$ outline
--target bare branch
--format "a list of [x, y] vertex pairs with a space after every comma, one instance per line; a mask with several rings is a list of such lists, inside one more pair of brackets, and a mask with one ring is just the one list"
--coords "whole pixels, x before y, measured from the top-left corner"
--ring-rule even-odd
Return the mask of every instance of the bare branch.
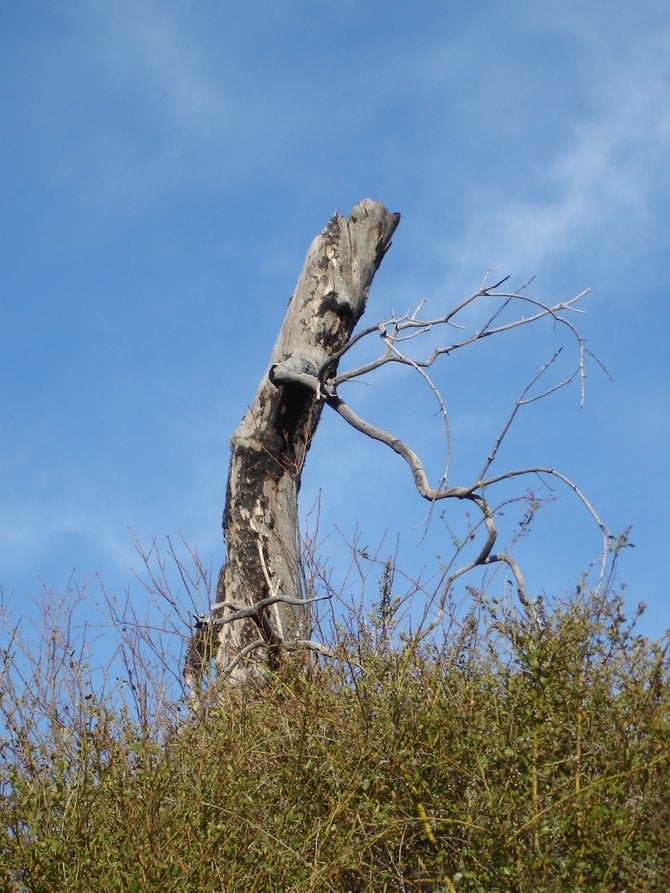
[[411, 359], [403, 356], [393, 342], [389, 339], [388, 344], [389, 350], [395, 354], [401, 360], [408, 363], [420, 376], [428, 386], [438, 404], [439, 410], [444, 422], [445, 430], [445, 436], [447, 448], [447, 455], [444, 471], [442, 477], [444, 481], [448, 480], [449, 470], [451, 465], [452, 449], [451, 429], [447, 409], [441, 394], [424, 368]]
[[610, 534], [608, 530], [589, 501], [575, 483], [554, 468], [541, 466], [510, 470], [486, 479], [480, 478], [468, 486], [448, 486], [440, 488], [434, 488], [430, 486], [422, 463], [417, 454], [403, 441], [386, 431], [362, 419], [339, 397], [327, 397], [328, 404], [350, 424], [362, 433], [387, 445], [404, 459], [412, 472], [417, 490], [421, 496], [430, 501], [448, 498], [471, 499], [475, 493], [504, 480], [524, 475], [536, 474], [553, 476], [560, 480], [575, 493], [594, 519], [605, 538]]
[[229, 602], [217, 602], [212, 607], [212, 612], [226, 609], [232, 612], [223, 616], [214, 618], [211, 622], [213, 626], [222, 626], [243, 619], [257, 617], [264, 608], [277, 604], [285, 604], [293, 606], [305, 606], [328, 599], [328, 596], [315, 597], [306, 599], [301, 599], [284, 595], [273, 595], [256, 602], [252, 605], [241, 609]]
[[[338, 396], [334, 394], [327, 394], [327, 404], [337, 412], [350, 424], [359, 431], [369, 437], [384, 443], [400, 455], [406, 462], [412, 471], [416, 487], [421, 496], [429, 500], [440, 498], [447, 493], [442, 494], [430, 487], [424, 468], [417, 454], [401, 440], [390, 433], [362, 419]], [[463, 496], [470, 495], [464, 492]]]
[[570, 299], [550, 306], [534, 298], [517, 292], [511, 293], [494, 292], [479, 290], [471, 295], [445, 316], [429, 320], [406, 318], [399, 320], [392, 319], [359, 333], [359, 339], [377, 331], [383, 339], [387, 336], [386, 328], [392, 325], [397, 333], [410, 329], [419, 329], [418, 334], [423, 334], [440, 325], [451, 324], [454, 316], [478, 298], [491, 298], [522, 301], [538, 308], [538, 312], [526, 317], [520, 317], [507, 323], [491, 328], [490, 323], [497, 314], [493, 316], [485, 326], [462, 340], [438, 347], [425, 359], [411, 361], [402, 354], [394, 354], [387, 349], [381, 357], [360, 367], [341, 373], [327, 383], [332, 388], [337, 388], [340, 384], [365, 375], [390, 362], [397, 362], [426, 368], [432, 365], [438, 357], [449, 354], [493, 335], [501, 334], [538, 321], [549, 316], [570, 330], [580, 345], [580, 351], [583, 352], [582, 340], [575, 326], [569, 321], [559, 314], [565, 311], [584, 312], [573, 306], [591, 291], [587, 289]]
[[306, 649], [326, 657], [333, 658], [335, 657], [335, 651], [322, 644], [312, 640], [299, 639], [294, 642], [287, 645], [287, 651], [295, 650]]
[[[578, 376], [580, 380], [580, 403], [584, 400], [585, 364], [586, 349], [579, 331], [564, 314], [568, 312], [583, 312], [574, 306], [589, 292], [583, 291], [568, 300], [549, 305], [523, 293], [529, 282], [515, 292], [495, 291], [505, 279], [489, 289], [486, 276], [479, 289], [442, 317], [428, 320], [419, 319], [418, 310], [401, 318], [394, 317], [359, 334], [357, 341], [377, 331], [385, 349], [377, 359], [326, 380], [323, 389], [327, 404], [359, 432], [386, 445], [399, 455], [409, 467], [418, 493], [433, 504], [442, 499], [464, 499], [474, 503], [480, 510], [487, 535], [478, 555], [449, 573], [441, 587], [436, 616], [418, 634], [420, 640], [436, 628], [444, 615], [447, 597], [457, 579], [475, 568], [498, 563], [509, 567], [516, 583], [519, 600], [528, 614], [536, 619], [533, 603], [527, 597], [521, 569], [507, 552], [493, 552], [497, 534], [493, 514], [486, 496], [487, 489], [503, 481], [530, 474], [556, 478], [571, 490], [588, 511], [602, 534], [601, 577], [605, 570], [609, 532], [591, 504], [574, 482], [554, 468], [540, 466], [509, 470], [503, 473], [487, 476], [521, 408], [549, 396], [572, 383]], [[451, 459], [451, 430], [447, 407], [439, 390], [425, 370], [438, 358], [492, 336], [512, 331], [547, 317], [565, 327], [575, 340], [578, 358], [575, 371], [537, 393], [531, 392], [556, 362], [563, 349], [559, 348], [531, 379], [518, 396], [489, 453], [477, 478], [468, 486], [454, 486], [447, 483]], [[447, 439], [446, 472], [437, 488], [430, 485], [421, 458], [404, 440], [360, 417], [338, 394], [338, 385], [362, 377], [391, 362], [410, 366], [423, 378], [436, 399], [445, 424]], [[419, 360], [409, 356], [400, 348], [407, 340], [426, 334], [437, 326], [451, 324], [456, 315], [477, 300], [492, 298], [502, 301], [482, 328], [454, 343], [436, 347], [429, 356]], [[533, 307], [534, 312], [507, 322], [498, 322], [503, 311], [516, 301]], [[342, 354], [353, 344], [353, 340], [342, 350]]]
[[[241, 649], [237, 655], [221, 668], [220, 672], [223, 678], [230, 675], [245, 657], [262, 648], [269, 648], [269, 643], [264, 639], [258, 638]], [[299, 639], [292, 642], [287, 642], [285, 646], [288, 651], [309, 651], [326, 657], [333, 658], [336, 656], [333, 650], [313, 640]]]
[[220, 673], [223, 678], [230, 676], [238, 665], [247, 657], [259, 649], [269, 647], [269, 643], [263, 638], [259, 638], [239, 649], [238, 653], [227, 663], [220, 668]]
[[517, 400], [508, 418], [503, 426], [489, 455], [477, 478], [482, 479], [494, 461], [501, 445], [513, 422], [519, 410], [522, 406], [548, 395], [570, 383], [574, 379], [574, 375], [553, 386], [542, 394], [532, 398], [527, 397], [529, 392], [537, 382], [557, 359], [563, 348], [559, 348], [547, 363], [543, 365], [539, 371], [524, 388]]

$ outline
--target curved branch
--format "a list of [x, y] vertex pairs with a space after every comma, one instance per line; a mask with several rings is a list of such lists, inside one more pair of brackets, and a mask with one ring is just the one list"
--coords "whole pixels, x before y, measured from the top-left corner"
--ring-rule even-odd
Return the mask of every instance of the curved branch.
[[[221, 668], [220, 673], [222, 677], [230, 676], [237, 666], [249, 655], [259, 649], [264, 648], [268, 649], [270, 646], [266, 639], [258, 638], [241, 649], [226, 665]], [[294, 641], [285, 643], [286, 651], [306, 651], [326, 657], [332, 658], [335, 657], [335, 652], [331, 649], [313, 640], [302, 639], [298, 639]]]
[[[439, 411], [444, 421], [447, 451], [447, 455], [442, 480], [446, 482], [448, 479], [452, 456], [452, 445], [451, 430], [448, 412], [440, 391], [434, 383], [426, 371], [421, 365], [408, 358], [408, 362], [415, 370], [428, 386], [438, 404]], [[406, 360], [392, 341], [388, 341], [388, 349], [404, 360]]]
[[326, 402], [330, 406], [357, 430], [369, 437], [385, 444], [401, 456], [410, 467], [419, 495], [430, 501], [448, 498], [469, 499], [475, 492], [507, 479], [532, 474], [555, 476], [573, 491], [588, 511], [605, 537], [609, 536], [609, 531], [585, 495], [573, 481], [556, 469], [546, 466], [534, 466], [521, 469], [514, 469], [486, 478], [479, 478], [468, 486], [450, 486], [439, 488], [431, 487], [419, 456], [403, 441], [392, 434], [362, 419], [337, 395], [328, 395]]
[[[486, 501], [481, 496], [472, 495], [466, 497], [476, 504], [482, 513], [483, 519], [487, 529], [487, 539], [479, 553], [476, 557], [460, 567], [449, 575], [443, 585], [438, 604], [438, 609], [435, 617], [428, 626], [418, 631], [415, 637], [417, 643], [426, 638], [440, 623], [444, 615], [447, 597], [455, 581], [460, 577], [477, 567], [499, 560], [497, 556], [491, 555], [497, 536], [493, 515]], [[518, 576], [521, 582], [520, 591], [525, 596], [525, 589], [521, 575]]]
[[263, 638], [258, 638], [240, 649], [232, 659], [226, 664], [220, 668], [221, 677], [230, 676], [238, 665], [248, 656], [257, 650], [263, 648], [269, 648], [269, 643]]
[[514, 469], [477, 482], [474, 489], [483, 489], [504, 480], [524, 475], [535, 474], [539, 476], [544, 475], [555, 477], [572, 490], [587, 510], [597, 525], [606, 541], [609, 536], [610, 532], [580, 488], [569, 478], [555, 468], [544, 466], [537, 466], [520, 469]]
[[212, 611], [227, 609], [233, 612], [224, 616], [215, 618], [211, 622], [213, 626], [222, 626], [243, 619], [256, 617], [264, 608], [280, 603], [295, 606], [305, 606], [323, 600], [327, 600], [328, 596], [317, 597], [306, 599], [302, 599], [280, 595], [275, 595], [260, 600], [252, 605], [241, 609], [229, 602], [217, 602], [212, 607]]
[[553, 361], [555, 356], [540, 371], [519, 398], [477, 480], [467, 487], [448, 486], [435, 488], [430, 486], [424, 467], [417, 453], [398, 437], [359, 417], [336, 393], [326, 391], [326, 402], [359, 432], [386, 445], [403, 458], [411, 471], [417, 491], [424, 498], [432, 502], [447, 498], [466, 499], [475, 503], [481, 511], [487, 530], [487, 540], [478, 555], [449, 575], [442, 588], [436, 616], [430, 624], [417, 635], [417, 642], [424, 638], [438, 626], [444, 614], [447, 597], [456, 579], [479, 566], [495, 563], [505, 563], [510, 569], [515, 579], [519, 600], [532, 619], [536, 619], [532, 602], [528, 600], [521, 571], [515, 561], [505, 553], [492, 553], [497, 535], [493, 514], [483, 494], [487, 488], [506, 480], [531, 474], [544, 475], [554, 477], [570, 488], [587, 510], [600, 530], [603, 538], [603, 546], [601, 562], [601, 581], [605, 571], [609, 539], [609, 531], [585, 495], [572, 480], [554, 468], [543, 466], [514, 469], [486, 478], [485, 473], [492, 463], [499, 447], [521, 405], [528, 391]]
[[[359, 431], [369, 437], [385, 444], [401, 456], [411, 469], [416, 487], [420, 495], [430, 501], [449, 495], [457, 496], [457, 492], [449, 493], [431, 488], [421, 461], [416, 453], [401, 440], [390, 433], [362, 419], [336, 394], [326, 393], [326, 403], [337, 412], [350, 424]], [[470, 496], [469, 492], [462, 492], [463, 497]]]

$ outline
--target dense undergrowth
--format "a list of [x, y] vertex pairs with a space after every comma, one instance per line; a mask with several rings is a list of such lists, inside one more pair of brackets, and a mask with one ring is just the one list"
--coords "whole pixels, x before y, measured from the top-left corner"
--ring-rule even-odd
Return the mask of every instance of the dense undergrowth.
[[212, 689], [198, 717], [183, 718], [160, 690], [161, 677], [131, 678], [122, 690], [96, 690], [64, 631], [45, 628], [28, 670], [15, 632], [6, 642], [0, 715], [3, 731], [0, 771], [0, 889], [10, 891], [311, 891], [667, 891], [670, 887], [670, 689], [666, 642], [650, 643], [623, 619], [620, 596], [589, 597], [581, 589], [570, 602], [545, 606], [535, 624], [513, 610], [475, 598], [471, 613], [440, 642], [414, 648], [388, 632], [388, 605], [337, 641], [337, 658], [311, 681], [289, 667], [266, 690], [240, 700]]

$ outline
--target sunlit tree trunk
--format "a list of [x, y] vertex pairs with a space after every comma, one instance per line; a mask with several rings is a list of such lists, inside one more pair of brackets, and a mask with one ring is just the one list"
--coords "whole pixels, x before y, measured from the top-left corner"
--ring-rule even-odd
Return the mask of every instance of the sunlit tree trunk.
[[[399, 215], [388, 212], [380, 203], [366, 199], [354, 207], [347, 219], [336, 213], [310, 247], [267, 368], [249, 410], [231, 439], [231, 457], [223, 524], [227, 560], [219, 577], [214, 617], [216, 660], [221, 673], [236, 686], [262, 682], [288, 651], [302, 648], [307, 658], [310, 649], [303, 644], [310, 636], [310, 607], [301, 582], [299, 531], [297, 498], [306, 455], [317, 428], [323, 404], [321, 384], [335, 373], [341, 349], [345, 346], [365, 308], [369, 288], [399, 221]], [[231, 619], [248, 608], [247, 616]]]

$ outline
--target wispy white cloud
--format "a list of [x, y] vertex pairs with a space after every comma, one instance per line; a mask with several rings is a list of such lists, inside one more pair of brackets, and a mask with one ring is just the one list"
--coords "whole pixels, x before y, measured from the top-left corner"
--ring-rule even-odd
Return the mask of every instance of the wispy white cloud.
[[578, 245], [581, 239], [604, 227], [619, 249], [621, 235], [628, 242], [632, 233], [645, 233], [654, 220], [653, 207], [660, 191], [668, 189], [667, 160], [670, 150], [670, 129], [666, 109], [670, 109], [670, 83], [647, 84], [632, 82], [624, 93], [604, 98], [600, 111], [593, 121], [582, 125], [565, 151], [556, 156], [546, 173], [557, 195], [553, 201], [526, 199], [502, 203], [487, 223], [489, 245], [494, 239], [504, 257], [512, 256], [519, 266], [531, 268]]
[[[542, 66], [529, 61], [526, 66], [494, 52], [488, 76], [475, 71], [477, 119], [470, 136], [472, 149], [487, 143], [494, 165], [478, 159], [471, 180], [465, 165], [462, 195], [454, 194], [454, 179], [446, 177], [445, 206], [456, 200], [463, 206], [454, 240], [446, 248], [432, 238], [432, 252], [449, 264], [450, 278], [461, 280], [481, 269], [500, 264], [506, 272], [531, 273], [587, 243], [620, 262], [650, 242], [668, 239], [657, 225], [658, 211], [670, 193], [667, 159], [670, 153], [670, 62], [666, 50], [670, 34], [670, 22], [665, 15], [659, 24], [629, 15], [620, 20], [605, 9], [577, 9], [568, 3], [549, 15], [536, 13], [554, 37], [569, 35], [573, 58]], [[424, 60], [418, 75], [443, 82], [443, 91], [436, 101], [436, 117], [454, 118], [449, 89], [469, 53], [476, 50], [474, 35], [468, 42], [457, 39], [455, 51], [450, 55], [451, 40], [434, 48], [433, 59]], [[440, 167], [448, 167], [453, 161], [442, 153], [450, 138], [446, 135], [432, 159], [432, 170], [437, 183]], [[563, 79], [562, 93], [554, 95], [552, 82], [546, 82], [546, 103], [540, 88], [545, 79]], [[468, 120], [464, 106], [457, 113], [467, 130]], [[538, 90], [528, 87], [537, 80]]]
[[[44, 503], [5, 508], [0, 516], [0, 538], [4, 545], [3, 565], [9, 570], [26, 565], [33, 566], [38, 573], [40, 558], [55, 546], [61, 537], [72, 536], [89, 543], [97, 555], [120, 571], [128, 571], [133, 553], [132, 540], [127, 528], [100, 513], [75, 507], [67, 503], [57, 506], [51, 505], [48, 510]], [[82, 551], [78, 554], [82, 562], [87, 561], [86, 554]], [[97, 568], [86, 566], [86, 572], [93, 572]]]
[[214, 77], [207, 65], [207, 56], [193, 40], [193, 35], [183, 28], [173, 7], [149, 2], [138, 4], [122, 2], [97, 4], [97, 15], [91, 22], [91, 28], [97, 30], [101, 37], [102, 53], [99, 61], [106, 76], [126, 93], [133, 104], [141, 105], [146, 112], [183, 137], [207, 138], [229, 132], [238, 107], [231, 84], [227, 84]]

